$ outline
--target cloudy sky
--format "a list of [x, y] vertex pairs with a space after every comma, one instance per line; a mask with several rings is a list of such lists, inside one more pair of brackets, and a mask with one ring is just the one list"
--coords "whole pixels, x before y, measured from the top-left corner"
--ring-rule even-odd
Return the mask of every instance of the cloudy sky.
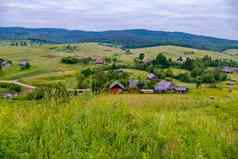
[[91, 30], [113, 30], [139, 28], [156, 30], [190, 32], [189, 33], [208, 35], [238, 40], [238, 0], [0, 0], [0, 26], [13, 26], [36, 27], [56, 27], [72, 29]]

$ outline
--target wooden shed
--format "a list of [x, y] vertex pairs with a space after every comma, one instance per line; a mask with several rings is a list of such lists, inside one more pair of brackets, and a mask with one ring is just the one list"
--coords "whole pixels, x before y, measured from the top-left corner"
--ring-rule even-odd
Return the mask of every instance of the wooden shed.
[[122, 93], [125, 89], [124, 85], [117, 81], [116, 81], [112, 83], [109, 88], [110, 88], [110, 92], [113, 94], [118, 94]]

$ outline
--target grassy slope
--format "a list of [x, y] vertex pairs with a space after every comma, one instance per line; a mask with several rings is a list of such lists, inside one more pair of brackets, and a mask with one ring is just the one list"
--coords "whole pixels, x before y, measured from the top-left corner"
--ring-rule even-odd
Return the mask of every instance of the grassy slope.
[[87, 95], [74, 99], [71, 103], [57, 105], [46, 103], [10, 102], [0, 101], [0, 124], [2, 127], [0, 130], [0, 158], [36, 158], [40, 159], [47, 158], [57, 159], [88, 158], [177, 158], [185, 159], [198, 158], [224, 159], [223, 158], [236, 159], [238, 156], [238, 115], [238, 107], [237, 90], [229, 94], [227, 90], [207, 89], [196, 90], [187, 95], [102, 95], [95, 97], [91, 97]]
[[[221, 58], [225, 58], [229, 59], [238, 60], [238, 59], [235, 58], [235, 59], [230, 56], [231, 55], [224, 54], [217, 52], [200, 50], [187, 48], [182, 47], [170, 46], [162, 46], [160, 47], [156, 47], [137, 49], [133, 50], [136, 54], [143, 53], [145, 53], [147, 57], [152, 58], [159, 54], [159, 53], [163, 53], [167, 56], [172, 58], [175, 59], [181, 56], [184, 57], [192, 57], [196, 58], [196, 57], [200, 58], [206, 55], [208, 55], [215, 59], [216, 58], [220, 59]], [[192, 54], [191, 52], [193, 51], [194, 53]]]
[[[101, 95], [94, 97], [87, 95], [81, 96], [66, 104], [52, 104], [47, 101], [40, 102], [12, 101], [8, 101], [0, 100], [0, 158], [13, 158], [36, 159], [51, 158], [55, 159], [102, 158], [179, 158], [183, 159], [200, 158], [223, 159], [221, 158], [238, 159], [238, 97], [238, 89], [236, 85], [230, 94], [226, 88], [220, 89], [214, 89], [204, 88], [197, 90], [193, 90], [187, 95], [168, 94], [160, 95], [147, 95], [129, 94], [119, 95]], [[25, 48], [20, 49], [5, 47], [0, 47], [0, 53], [1, 57], [10, 59], [15, 62], [24, 57], [30, 58], [34, 67], [30, 70], [22, 72], [15, 66], [6, 72], [2, 78], [18, 78], [27, 82], [37, 83], [64, 80], [71, 85], [74, 80], [73, 75], [84, 66], [72, 66], [64, 65], [59, 63], [60, 58], [69, 54], [61, 51], [49, 50], [49, 46]], [[78, 46], [79, 50], [73, 54], [81, 56], [98, 56], [99, 52], [102, 56], [110, 56], [115, 53], [120, 55], [122, 51], [118, 49], [109, 52], [111, 48], [99, 46], [95, 44], [83, 44]], [[172, 57], [180, 56], [188, 49], [166, 46], [159, 48], [154, 48], [131, 50], [137, 54], [118, 56], [122, 61], [131, 62], [142, 50], [153, 50], [153, 56], [165, 51]], [[126, 70], [131, 73], [133, 78], [139, 76], [144, 78], [146, 74], [144, 71]], [[211, 53], [207, 52], [201, 55], [195, 52], [196, 57]], [[219, 57], [224, 55], [214, 53], [214, 55]], [[238, 79], [237, 75], [232, 75], [232, 78]], [[224, 56], [230, 58], [229, 54]], [[58, 56], [53, 58], [52, 55]], [[182, 70], [175, 70], [179, 72]]]
[[[14, 66], [9, 69], [5, 70], [1, 75], [1, 79], [17, 79], [27, 83], [36, 85], [38, 84], [42, 84], [60, 81], [64, 83], [70, 87], [75, 87], [70, 84], [75, 83], [75, 80], [73, 76], [79, 72], [79, 70], [88, 66], [80, 65], [65, 65], [60, 62], [61, 58], [67, 56], [71, 56], [88, 57], [88, 56], [96, 58], [97, 57], [104, 57], [111, 56], [115, 54], [120, 54], [122, 51], [118, 49], [102, 46], [92, 43], [87, 43], [83, 44], [77, 45], [77, 50], [71, 53], [67, 53], [62, 49], [64, 45], [47, 45], [43, 46], [23, 47], [16, 47], [4, 46], [0, 47], [0, 57], [6, 59], [12, 60], [14, 62]], [[18, 68], [17, 64], [20, 59], [28, 59], [33, 66], [30, 70], [23, 71]], [[57, 50], [53, 49], [53, 47], [57, 47]]]
[[[234, 54], [234, 50], [232, 50], [232, 54], [229, 50], [223, 54], [216, 52], [197, 50], [187, 48], [171, 46], [154, 47], [150, 48], [138, 49], [132, 49], [131, 52], [134, 53], [129, 55], [120, 49], [104, 46], [99, 45], [95, 43], [91, 43], [75, 44], [78, 48], [73, 52], [68, 52], [64, 49], [66, 45], [46, 45], [42, 46], [20, 47], [11, 47], [4, 43], [1, 43], [0, 48], [0, 58], [3, 58], [11, 60], [14, 62], [14, 66], [6, 70], [1, 73], [1, 79], [7, 79], [11, 80], [16, 79], [26, 83], [35, 85], [42, 84], [52, 83], [57, 82], [61, 82], [72, 88], [76, 86], [76, 82], [75, 75], [83, 68], [92, 66], [88, 65], [65, 65], [60, 63], [61, 58], [67, 56], [90, 57], [96, 58], [97, 57], [111, 57], [116, 55], [121, 63], [133, 63], [135, 58], [141, 53], [145, 53], [146, 59], [150, 59], [154, 57], [160, 53], [163, 53], [172, 58], [175, 59], [181, 56], [186, 57], [202, 57], [206, 55], [212, 56], [214, 58], [225, 58], [229, 59], [238, 60], [238, 58]], [[21, 71], [17, 65], [18, 61], [24, 58], [29, 59], [33, 67], [29, 70]], [[132, 78], [142, 77], [142, 79], [146, 77], [146, 72], [139, 71], [133, 70], [128, 70], [131, 74]], [[190, 51], [194, 51], [193, 55]]]

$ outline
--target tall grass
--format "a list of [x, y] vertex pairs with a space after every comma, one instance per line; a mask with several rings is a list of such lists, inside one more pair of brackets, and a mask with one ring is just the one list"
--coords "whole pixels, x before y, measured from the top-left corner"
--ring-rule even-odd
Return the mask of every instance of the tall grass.
[[[0, 101], [0, 159], [67, 159], [92, 158], [99, 159], [116, 158], [141, 159], [153, 158], [157, 159], [168, 158], [194, 159], [201, 158], [221, 159], [223, 158], [238, 159], [237, 113], [238, 107], [237, 108], [238, 99], [234, 98], [231, 102], [197, 102], [201, 100], [194, 97], [175, 95], [149, 96], [129, 95], [134, 102], [125, 102], [128, 95], [114, 96], [103, 95], [96, 97], [83, 96], [68, 103], [56, 104], [45, 101], [40, 102], [8, 101]], [[140, 106], [139, 101], [135, 101], [137, 98], [144, 102], [151, 101], [146, 107], [146, 104]], [[154, 107], [151, 105], [154, 101]]]

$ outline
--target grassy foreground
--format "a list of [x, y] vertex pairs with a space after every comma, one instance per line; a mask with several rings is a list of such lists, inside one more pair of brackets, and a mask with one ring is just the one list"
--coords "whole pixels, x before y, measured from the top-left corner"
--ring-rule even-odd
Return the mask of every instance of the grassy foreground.
[[38, 102], [14, 101], [0, 101], [0, 159], [68, 159], [91, 158], [99, 159], [114, 158], [142, 159], [153, 158], [157, 159], [164, 158], [179, 158], [184, 159], [199, 158], [224, 159], [222, 158], [234, 159], [238, 159], [238, 92], [235, 91], [229, 94], [227, 90], [206, 89], [204, 90], [194, 91], [187, 95], [174, 95], [170, 94], [160, 95], [101, 95], [94, 97], [87, 95], [79, 97], [66, 104], [54, 104], [46, 101]]

